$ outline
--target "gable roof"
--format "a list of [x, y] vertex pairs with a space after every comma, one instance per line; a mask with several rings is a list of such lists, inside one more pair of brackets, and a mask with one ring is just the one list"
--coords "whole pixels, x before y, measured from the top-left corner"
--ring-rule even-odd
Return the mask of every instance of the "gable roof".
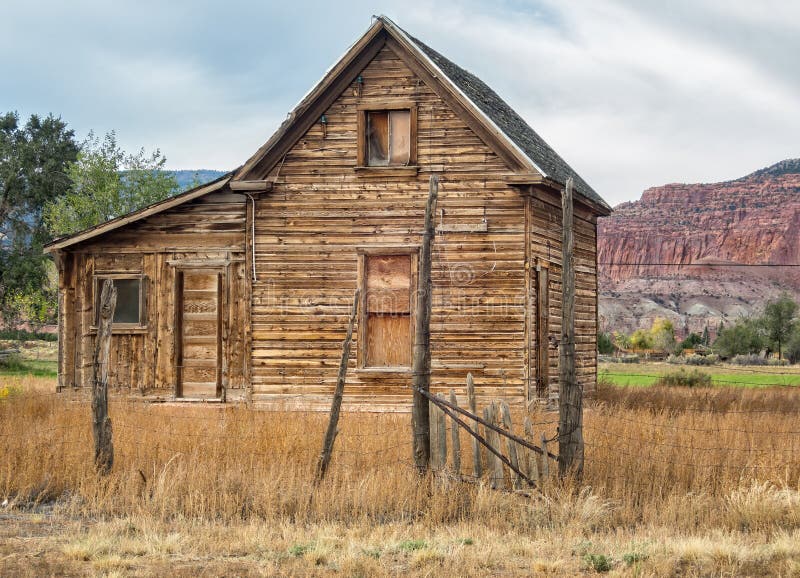
[[563, 186], [569, 177], [573, 177], [576, 192], [588, 200], [602, 213], [610, 213], [610, 207], [524, 120], [484, 82], [406, 32], [386, 16], [378, 16], [370, 28], [326, 73], [295, 107], [275, 134], [235, 173], [233, 180], [243, 179], [257, 168], [260, 175], [265, 175], [294, 143], [299, 136], [307, 130], [350, 83], [383, 44], [369, 48], [383, 33], [392, 47], [408, 53], [415, 62], [406, 61], [417, 72], [426, 72], [431, 81], [431, 88], [438, 92], [442, 89], [450, 102], [458, 105], [482, 125], [484, 134], [505, 149], [506, 157], [516, 162], [522, 171], [538, 173], [545, 179]]
[[538, 133], [492, 89], [479, 78], [462, 68], [414, 37], [408, 36], [445, 75], [519, 147], [534, 164], [541, 174], [565, 186], [568, 177], [573, 176], [575, 190], [603, 207], [610, 208], [600, 195], [579, 176], [554, 149], [547, 144]]
[[524, 173], [537, 173], [546, 181], [564, 186], [569, 176], [573, 177], [576, 193], [586, 199], [600, 214], [610, 214], [611, 208], [504, 100], [479, 78], [455, 64], [419, 40], [410, 35], [385, 16], [378, 16], [372, 25], [325, 74], [321, 80], [304, 96], [269, 140], [242, 166], [214, 181], [68, 236], [59, 238], [45, 245], [45, 252], [51, 252], [85, 241], [216, 191], [230, 183], [243, 185], [256, 170], [263, 175], [267, 174], [282, 156], [310, 127], [366, 66], [384, 45], [390, 44], [415, 72], [422, 74], [437, 94], [446, 98], [455, 109], [472, 119], [465, 119], [480, 136], [500, 148], [497, 152]]
[[198, 198], [221, 189], [229, 182], [233, 173], [228, 173], [215, 180], [188, 190], [176, 195], [149, 205], [135, 211], [117, 217], [67, 236], [58, 238], [44, 245], [44, 252], [52, 252], [91, 239], [132, 223]]

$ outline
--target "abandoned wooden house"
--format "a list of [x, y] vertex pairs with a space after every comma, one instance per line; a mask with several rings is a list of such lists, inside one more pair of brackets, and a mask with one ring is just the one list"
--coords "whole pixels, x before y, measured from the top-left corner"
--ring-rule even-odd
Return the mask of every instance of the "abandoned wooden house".
[[48, 244], [59, 271], [59, 381], [62, 388], [90, 386], [100, 282], [112, 278], [118, 292], [109, 369], [110, 387], [131, 388], [133, 393], [170, 398], [296, 402], [305, 407], [328, 407], [355, 290], [362, 289], [358, 323], [347, 376], [346, 404], [360, 408], [407, 409], [411, 404], [411, 366], [417, 266], [430, 174], [440, 176], [432, 261], [431, 386], [434, 391], [463, 386], [467, 371], [473, 374], [478, 396], [500, 396], [518, 403], [557, 396], [561, 290], [561, 191], [570, 175], [575, 182], [576, 350], [578, 380], [586, 390], [595, 384], [597, 308], [596, 218], [611, 212], [607, 204], [487, 85], [383, 17], [379, 18], [295, 108], [274, 135], [242, 166], [219, 180]]

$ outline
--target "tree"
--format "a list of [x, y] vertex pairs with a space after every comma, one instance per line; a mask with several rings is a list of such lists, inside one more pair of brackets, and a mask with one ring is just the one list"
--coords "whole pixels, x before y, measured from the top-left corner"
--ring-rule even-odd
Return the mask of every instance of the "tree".
[[642, 329], [638, 329], [630, 336], [629, 341], [630, 347], [635, 350], [651, 349], [653, 345], [650, 332]]
[[784, 352], [790, 363], [795, 364], [800, 362], [800, 324], [796, 324], [792, 332], [787, 339]]
[[701, 340], [702, 345], [706, 346], [706, 347], [710, 345], [710, 337], [708, 324], [707, 322], [703, 332]]
[[45, 212], [47, 226], [53, 235], [67, 235], [141, 208], [175, 194], [180, 190], [174, 175], [163, 170], [166, 159], [158, 149], [148, 155], [143, 148], [135, 154], [127, 154], [120, 148], [113, 130], [101, 140], [92, 133], [87, 137], [75, 162], [69, 166], [68, 172], [72, 185], [69, 191], [48, 205]]
[[703, 337], [694, 332], [692, 332], [680, 343], [679, 347], [681, 350], [688, 349], [695, 349], [699, 345], [703, 345]]
[[761, 320], [767, 338], [773, 346], [777, 348], [779, 359], [782, 359], [782, 347], [793, 330], [796, 321], [795, 318], [798, 307], [797, 303], [785, 292], [781, 296], [774, 300], [768, 301], [765, 307], [764, 314]]
[[659, 351], [673, 352], [675, 348], [675, 338], [674, 327], [671, 321], [667, 319], [658, 317], [654, 319], [650, 331], [651, 347]]
[[615, 348], [614, 342], [611, 335], [606, 332], [600, 331], [598, 333], [597, 340], [598, 352], [603, 355], [613, 355]]
[[741, 318], [734, 323], [734, 325], [721, 330], [714, 344], [715, 348], [723, 358], [729, 358], [738, 355], [758, 354], [765, 348], [767, 343], [763, 331], [761, 320], [756, 318]]
[[0, 115], [0, 308], [6, 322], [34, 317], [52, 319], [54, 315], [56, 289], [49, 274], [50, 261], [42, 252], [42, 246], [49, 238], [43, 219], [43, 207], [66, 192], [71, 184], [66, 168], [77, 159], [78, 147], [74, 139], [74, 134], [61, 119], [50, 115], [44, 118], [33, 114], [23, 127], [16, 112]]

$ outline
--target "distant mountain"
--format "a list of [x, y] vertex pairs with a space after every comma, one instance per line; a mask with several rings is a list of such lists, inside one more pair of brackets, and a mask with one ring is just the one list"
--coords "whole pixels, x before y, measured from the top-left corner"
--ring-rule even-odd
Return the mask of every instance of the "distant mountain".
[[175, 177], [182, 191], [183, 190], [213, 181], [227, 173], [227, 171], [223, 171], [204, 169], [196, 170], [176, 170], [170, 171]]
[[618, 205], [611, 216], [600, 220], [598, 228], [598, 256], [601, 294], [600, 313], [606, 328], [628, 330], [649, 325], [655, 317], [669, 317], [678, 330], [701, 332], [707, 323], [712, 330], [722, 321], [728, 323], [740, 315], [747, 314], [785, 289], [800, 296], [800, 261], [800, 159], [789, 159], [731, 181], [708, 184], [670, 184], [645, 190], [639, 200]]

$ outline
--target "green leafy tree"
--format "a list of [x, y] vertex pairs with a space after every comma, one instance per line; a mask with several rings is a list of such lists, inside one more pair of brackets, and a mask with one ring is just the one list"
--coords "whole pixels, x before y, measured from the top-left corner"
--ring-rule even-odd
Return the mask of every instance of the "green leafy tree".
[[710, 337], [708, 324], [706, 324], [706, 325], [703, 332], [701, 340], [702, 345], [706, 346], [706, 347], [710, 345]]
[[172, 173], [163, 171], [166, 159], [158, 149], [148, 155], [143, 148], [135, 154], [127, 154], [118, 145], [114, 131], [106, 134], [102, 140], [90, 133], [83, 145], [76, 161], [69, 166], [68, 173], [73, 186], [67, 192], [46, 207], [45, 218], [50, 232], [57, 236], [70, 234], [138, 209], [178, 193], [180, 188]]
[[43, 208], [49, 202], [66, 193], [71, 185], [67, 167], [77, 159], [78, 147], [74, 139], [74, 134], [61, 119], [50, 115], [43, 118], [33, 114], [22, 127], [16, 112], [0, 114], [0, 306], [5, 323], [44, 318], [53, 319], [55, 312], [56, 288], [48, 271], [52, 266], [51, 262], [42, 252], [42, 245], [50, 238], [43, 218]]
[[615, 346], [612, 337], [609, 333], [600, 331], [598, 333], [597, 340], [598, 352], [603, 355], [612, 355], [615, 350]]
[[798, 305], [788, 294], [784, 293], [778, 299], [767, 301], [761, 321], [767, 338], [772, 346], [777, 349], [780, 359], [782, 359], [782, 349], [783, 345], [792, 332], [796, 323], [796, 317]]
[[800, 362], [800, 324], [795, 324], [792, 332], [787, 339], [784, 352], [790, 363], [796, 364]]
[[659, 351], [672, 352], [675, 350], [676, 341], [673, 323], [667, 319], [658, 317], [653, 322], [650, 331], [650, 339], [652, 348]]
[[703, 344], [703, 338], [696, 333], [692, 332], [680, 343], [679, 347], [681, 350], [688, 349], [694, 349], [698, 346]]
[[714, 343], [714, 347], [722, 357], [729, 358], [738, 355], [759, 354], [767, 345], [767, 340], [764, 334], [761, 320], [757, 318], [741, 318], [731, 326], [722, 329]]

